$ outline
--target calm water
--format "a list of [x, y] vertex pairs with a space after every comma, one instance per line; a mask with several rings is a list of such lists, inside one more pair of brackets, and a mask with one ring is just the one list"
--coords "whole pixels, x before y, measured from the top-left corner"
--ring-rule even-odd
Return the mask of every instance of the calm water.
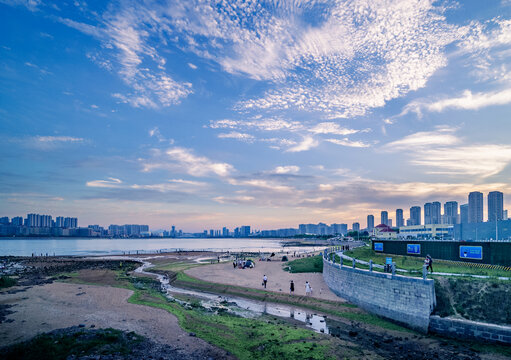
[[282, 248], [281, 239], [205, 239], [201, 238], [159, 239], [107, 239], [85, 238], [31, 238], [29, 239], [0, 239], [0, 255], [8, 255], [29, 256], [33, 253], [37, 254], [60, 255], [96, 255], [127, 254], [155, 252], [159, 250], [166, 250], [171, 251], [179, 249], [186, 250], [237, 251], [249, 251], [253, 252], [262, 251], [298, 251], [313, 250], [308, 247], [290, 247]]

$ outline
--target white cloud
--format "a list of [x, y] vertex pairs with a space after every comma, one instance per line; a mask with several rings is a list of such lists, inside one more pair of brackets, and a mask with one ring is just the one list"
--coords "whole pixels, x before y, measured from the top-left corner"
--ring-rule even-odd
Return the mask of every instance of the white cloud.
[[[215, 162], [205, 157], [194, 155], [191, 150], [180, 147], [169, 148], [165, 153], [167, 158], [174, 163], [169, 165], [176, 165], [191, 176], [205, 176], [213, 174], [223, 177], [230, 175], [235, 171], [234, 167], [227, 163]], [[152, 169], [165, 166], [161, 164], [147, 164], [146, 171], [150, 171]]]
[[242, 133], [234, 131], [232, 131], [228, 133], [220, 133], [217, 138], [227, 138], [234, 139], [245, 142], [250, 142], [248, 143], [254, 142], [255, 138], [254, 136], [246, 133]]
[[95, 180], [86, 182], [86, 186], [88, 187], [107, 188], [117, 188], [121, 186], [122, 186], [123, 182], [119, 179], [111, 177], [109, 177], [108, 180]]
[[325, 141], [339, 145], [348, 147], [365, 148], [372, 146], [370, 145], [372, 144], [361, 142], [363, 141], [352, 141], [347, 138], [343, 138], [345, 139], [325, 139]]
[[249, 203], [255, 200], [255, 198], [251, 196], [239, 196], [229, 197], [223, 196], [219, 196], [214, 198], [213, 199], [213, 200], [219, 203], [224, 204], [229, 203], [238, 204], [245, 203]]
[[298, 152], [307, 151], [319, 145], [319, 142], [312, 137], [310, 136], [305, 136], [301, 142], [296, 145], [291, 147], [286, 150], [286, 152]]
[[505, 89], [500, 91], [486, 92], [481, 92], [473, 94], [470, 90], [465, 90], [461, 96], [451, 98], [447, 98], [433, 102], [415, 101], [405, 106], [401, 115], [411, 112], [416, 112], [420, 117], [424, 109], [431, 112], [442, 112], [448, 109], [475, 110], [490, 106], [511, 104], [511, 89]]
[[64, 143], [69, 142], [73, 143], [82, 142], [85, 140], [82, 138], [66, 136], [36, 136], [34, 139], [39, 142], [44, 143]]
[[191, 69], [196, 70], [198, 68], [195, 64], [191, 63], [188, 63], [188, 65]]
[[332, 122], [322, 122], [313, 127], [308, 130], [309, 131], [315, 134], [326, 134], [341, 135], [343, 136], [357, 133], [360, 131], [358, 130], [350, 129], [341, 127], [339, 124]]
[[27, 8], [28, 10], [33, 11], [37, 11], [39, 6], [41, 5], [41, 1], [39, 0], [0, 0], [0, 4], [1, 3], [12, 6], [23, 6]]
[[288, 166], [278, 166], [272, 171], [276, 174], [295, 174], [299, 172], [300, 168], [299, 166], [290, 165]]
[[388, 151], [400, 151], [410, 157], [410, 163], [419, 167], [424, 173], [463, 176], [472, 176], [484, 178], [500, 173], [505, 167], [511, 163], [511, 146], [503, 144], [479, 144], [463, 145], [463, 140], [455, 135], [456, 128], [444, 127], [439, 127], [435, 131], [415, 133], [404, 138], [384, 145], [382, 149]]
[[383, 149], [391, 151], [414, 151], [418, 150], [422, 151], [425, 148], [431, 148], [437, 146], [448, 146], [460, 144], [461, 140], [453, 133], [458, 129], [451, 127], [443, 126], [438, 128], [434, 131], [422, 132], [418, 132], [407, 136], [402, 139], [391, 142], [384, 145]]

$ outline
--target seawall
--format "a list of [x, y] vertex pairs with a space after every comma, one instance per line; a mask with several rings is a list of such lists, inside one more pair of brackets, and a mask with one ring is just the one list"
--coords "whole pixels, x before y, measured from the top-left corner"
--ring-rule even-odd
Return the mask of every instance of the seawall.
[[430, 317], [436, 303], [434, 280], [426, 280], [382, 273], [335, 264], [324, 257], [323, 262], [323, 276], [326, 283], [335, 294], [353, 303], [370, 312], [403, 324], [425, 333], [428, 332]]

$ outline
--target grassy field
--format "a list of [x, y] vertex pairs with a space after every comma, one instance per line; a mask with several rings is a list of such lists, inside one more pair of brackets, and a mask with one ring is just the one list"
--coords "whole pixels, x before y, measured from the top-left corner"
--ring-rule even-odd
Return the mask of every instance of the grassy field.
[[[405, 256], [390, 254], [375, 253], [371, 248], [366, 246], [348, 251], [345, 252], [346, 255], [361, 260], [368, 261], [372, 259], [375, 264], [384, 265], [386, 257], [391, 257], [396, 264], [397, 267], [403, 269], [415, 272], [416, 276], [422, 274], [422, 267], [424, 263], [424, 257], [409, 256]], [[511, 272], [509, 271], [471, 267], [461, 264], [463, 263], [457, 264], [448, 263], [442, 260], [434, 259], [433, 266], [435, 272], [440, 272], [460, 274], [482, 275], [496, 277], [511, 277]]]
[[284, 266], [284, 270], [288, 271], [292, 273], [314, 273], [312, 272], [323, 273], [323, 263], [321, 254], [316, 256], [301, 258], [290, 261]]

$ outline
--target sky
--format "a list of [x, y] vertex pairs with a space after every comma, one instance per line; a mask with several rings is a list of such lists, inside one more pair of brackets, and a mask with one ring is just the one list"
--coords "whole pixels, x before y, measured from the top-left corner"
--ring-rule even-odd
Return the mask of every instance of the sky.
[[186, 231], [250, 225], [255, 229], [297, 227], [299, 223], [366, 223], [366, 216], [385, 210], [395, 219], [395, 208], [402, 208], [407, 219], [410, 207], [432, 201], [466, 203], [470, 190], [485, 193], [496, 190], [504, 192], [505, 209], [511, 188], [511, 1], [417, 1], [413, 0], [291, 1], [84, 1], [0, 0], [0, 215], [12, 217], [33, 213], [79, 217], [79, 225], [141, 223], [156, 229], [174, 225]]

